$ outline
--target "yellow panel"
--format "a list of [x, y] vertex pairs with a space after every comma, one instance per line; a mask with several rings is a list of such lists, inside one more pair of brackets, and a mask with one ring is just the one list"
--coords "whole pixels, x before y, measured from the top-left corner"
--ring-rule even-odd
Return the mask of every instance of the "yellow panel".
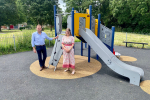
[[86, 13], [89, 14], [89, 9], [86, 9]]
[[85, 28], [89, 28], [90, 24], [90, 15], [88, 14], [79, 13], [75, 13], [74, 16], [74, 35], [76, 36], [80, 36], [79, 33], [79, 17], [84, 17], [85, 19]]
[[98, 19], [95, 19], [95, 35], [98, 36]]

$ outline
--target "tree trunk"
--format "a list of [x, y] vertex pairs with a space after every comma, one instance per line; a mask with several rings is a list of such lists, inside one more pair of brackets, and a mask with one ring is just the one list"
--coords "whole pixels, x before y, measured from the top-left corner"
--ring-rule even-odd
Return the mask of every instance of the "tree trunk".
[[0, 26], [0, 33], [1, 31], [1, 24]]
[[51, 26], [51, 32], [52, 30], [52, 24]]
[[10, 24], [9, 26], [9, 30], [12, 30], [10, 28]]
[[42, 26], [43, 24], [43, 22], [41, 22], [42, 31], [44, 31], [44, 27]]
[[50, 22], [50, 31], [52, 31], [52, 22]]

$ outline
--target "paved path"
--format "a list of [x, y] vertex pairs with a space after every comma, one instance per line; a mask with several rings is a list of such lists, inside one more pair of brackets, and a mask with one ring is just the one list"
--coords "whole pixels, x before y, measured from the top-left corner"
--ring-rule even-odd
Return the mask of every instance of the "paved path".
[[[27, 52], [18, 53], [0, 56], [0, 100], [148, 100], [150, 99], [150, 95], [144, 92], [140, 87], [133, 85], [129, 84], [129, 79], [124, 77], [117, 74], [107, 67], [101, 59], [99, 59], [102, 65], [102, 69], [98, 72], [95, 74], [90, 76], [77, 79], [71, 79], [61, 80], [44, 78], [37, 76], [30, 71], [30, 66], [34, 61], [38, 60], [37, 58], [37, 54], [35, 54], [31, 51]], [[119, 46], [115, 46], [115, 50], [123, 55], [137, 58], [137, 61], [133, 62], [125, 62], [125, 63], [139, 67], [143, 69], [145, 73], [145, 77], [141, 80], [150, 80], [150, 63], [149, 58], [150, 50], [142, 49], [128, 48]], [[76, 43], [75, 46], [75, 53], [76, 55], [80, 55], [80, 43]], [[50, 56], [53, 48], [48, 48], [47, 50], [48, 56]], [[91, 51], [91, 56], [92, 58], [96, 58], [95, 53], [92, 49]], [[88, 49], [84, 49], [84, 51], [83, 55], [86, 56], [88, 55]]]

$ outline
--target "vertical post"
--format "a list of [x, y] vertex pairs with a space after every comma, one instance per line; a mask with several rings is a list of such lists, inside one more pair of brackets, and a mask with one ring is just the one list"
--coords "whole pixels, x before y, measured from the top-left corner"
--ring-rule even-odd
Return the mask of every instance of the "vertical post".
[[74, 37], [74, 8], [72, 8], [71, 17], [72, 24], [71, 29], [72, 27], [71, 31], [73, 32], [71, 32]]
[[127, 41], [127, 31], [126, 33], [126, 43]]
[[[50, 45], [50, 39], [49, 41], [49, 47]], [[50, 33], [48, 33], [49, 35], [50, 38]]]
[[[72, 35], [74, 38], [74, 8], [72, 8], [71, 15], [71, 23], [72, 21], [71, 30]], [[75, 51], [75, 43], [74, 45], [73, 49], [74, 47], [74, 53]]]
[[[92, 5], [89, 6], [90, 19], [90, 29], [91, 31], [91, 27], [92, 17]], [[90, 62], [90, 49], [91, 49], [90, 45], [88, 45], [88, 62]]]
[[112, 26], [112, 36], [111, 49], [112, 54], [113, 53], [114, 41], [115, 28], [116, 27]]
[[81, 56], [83, 56], [83, 42], [81, 40]]
[[[100, 21], [101, 16], [102, 15], [98, 14], [98, 36], [97, 36], [100, 40], [100, 26], [101, 22]], [[99, 56], [97, 54], [96, 58], [98, 61]]]
[[13, 35], [14, 43], [14, 48], [16, 52], [16, 50], [15, 39], [14, 33]]
[[87, 48], [87, 43], [85, 43], [85, 48]]
[[57, 36], [56, 27], [56, 5], [54, 5], [54, 20], [55, 32], [55, 38]]

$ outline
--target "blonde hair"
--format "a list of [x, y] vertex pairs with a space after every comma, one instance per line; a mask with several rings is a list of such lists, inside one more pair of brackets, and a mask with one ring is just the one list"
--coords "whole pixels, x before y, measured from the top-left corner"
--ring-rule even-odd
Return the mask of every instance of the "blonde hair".
[[[70, 34], [70, 36], [72, 36], [70, 28], [65, 29], [68, 30]], [[65, 35], [66, 37], [66, 34]]]

